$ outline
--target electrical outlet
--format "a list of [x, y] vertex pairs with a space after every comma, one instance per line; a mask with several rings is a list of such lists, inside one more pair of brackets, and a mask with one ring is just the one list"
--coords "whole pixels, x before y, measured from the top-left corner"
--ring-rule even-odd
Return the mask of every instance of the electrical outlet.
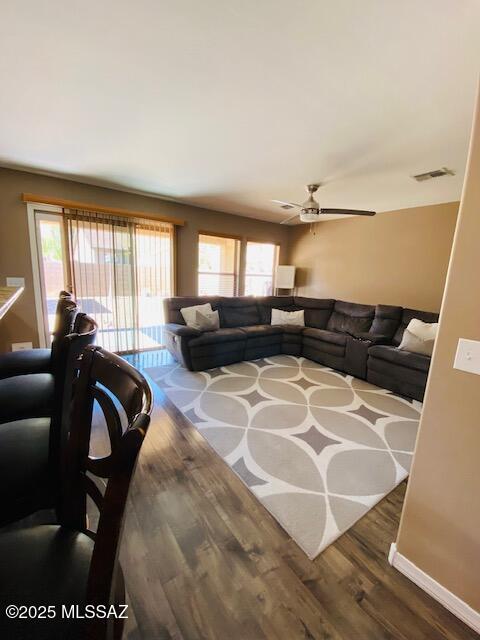
[[25, 278], [21, 277], [7, 277], [6, 280], [6, 285], [12, 287], [24, 287], [25, 285]]
[[32, 342], [21, 342], [17, 343], [12, 343], [12, 352], [17, 351], [28, 350], [33, 348], [33, 346]]

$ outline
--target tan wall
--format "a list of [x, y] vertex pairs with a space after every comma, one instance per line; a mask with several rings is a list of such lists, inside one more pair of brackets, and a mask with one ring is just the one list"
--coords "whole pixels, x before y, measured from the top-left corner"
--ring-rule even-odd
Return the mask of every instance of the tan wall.
[[307, 224], [294, 227], [291, 237], [289, 263], [297, 266], [297, 283], [299, 294], [317, 297], [329, 297], [368, 304], [380, 303], [397, 305], [431, 311], [438, 311], [441, 302], [459, 203], [447, 203], [439, 205], [408, 209], [379, 214], [374, 217], [361, 217], [323, 222], [316, 225], [316, 235], [312, 235]]
[[0, 168], [0, 283], [4, 285], [6, 276], [23, 276], [26, 280], [26, 292], [0, 323], [0, 350], [10, 349], [11, 342], [31, 341], [38, 347], [33, 287], [26, 207], [20, 198], [22, 192], [27, 192], [115, 207], [144, 211], [150, 214], [169, 215], [185, 219], [188, 224], [178, 230], [178, 274], [177, 291], [179, 295], [196, 294], [197, 278], [197, 235], [199, 230], [203, 230], [234, 234], [249, 238], [280, 243], [280, 261], [286, 260], [288, 229], [279, 225], [169, 202], [162, 200], [45, 176]]
[[469, 163], [440, 320], [440, 326], [429, 378], [413, 466], [397, 543], [398, 550], [416, 565], [476, 610], [480, 611], [480, 376], [459, 371], [452, 368], [459, 337], [480, 340], [480, 255], [479, 248], [480, 226], [480, 113], [477, 103], [476, 120], [472, 139]]

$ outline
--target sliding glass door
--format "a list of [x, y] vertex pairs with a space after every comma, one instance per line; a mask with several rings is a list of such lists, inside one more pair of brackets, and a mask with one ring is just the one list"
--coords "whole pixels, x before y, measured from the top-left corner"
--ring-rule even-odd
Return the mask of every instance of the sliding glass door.
[[44, 323], [48, 331], [52, 331], [56, 299], [60, 289], [71, 288], [77, 299], [81, 310], [92, 316], [99, 325], [97, 343], [110, 351], [123, 352], [163, 347], [163, 298], [173, 295], [173, 274], [174, 228], [172, 224], [139, 218], [129, 218], [87, 211], [68, 210], [62, 215], [54, 215], [51, 220], [39, 212], [35, 213], [42, 296], [44, 303]]
[[99, 325], [99, 343], [113, 351], [122, 352], [160, 347], [163, 343], [162, 326], [164, 322], [163, 309], [163, 299], [172, 295], [173, 263], [173, 228], [171, 224], [140, 219], [125, 218], [82, 211], [70, 211], [66, 216], [67, 230], [73, 289], [83, 311], [93, 316]]

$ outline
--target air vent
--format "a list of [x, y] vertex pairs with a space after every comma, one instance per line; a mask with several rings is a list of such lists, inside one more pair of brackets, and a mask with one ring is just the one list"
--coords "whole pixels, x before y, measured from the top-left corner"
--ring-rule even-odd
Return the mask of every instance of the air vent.
[[448, 175], [452, 176], [456, 174], [454, 171], [446, 167], [442, 167], [441, 169], [434, 170], [424, 173], [419, 174], [412, 176], [416, 181], [421, 182], [435, 178], [437, 178]]

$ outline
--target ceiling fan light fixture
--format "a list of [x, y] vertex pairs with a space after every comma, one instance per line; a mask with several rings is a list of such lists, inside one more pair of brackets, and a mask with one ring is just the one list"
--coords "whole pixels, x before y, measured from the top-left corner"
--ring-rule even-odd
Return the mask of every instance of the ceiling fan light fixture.
[[318, 184], [311, 184], [307, 185], [306, 189], [308, 193], [308, 197], [302, 205], [300, 216], [300, 220], [303, 222], [312, 223], [318, 221], [319, 217], [320, 211], [319, 203], [314, 199], [313, 195], [318, 189], [320, 185]]
[[300, 213], [300, 221], [308, 223], [317, 222], [319, 219], [319, 208], [303, 208]]

